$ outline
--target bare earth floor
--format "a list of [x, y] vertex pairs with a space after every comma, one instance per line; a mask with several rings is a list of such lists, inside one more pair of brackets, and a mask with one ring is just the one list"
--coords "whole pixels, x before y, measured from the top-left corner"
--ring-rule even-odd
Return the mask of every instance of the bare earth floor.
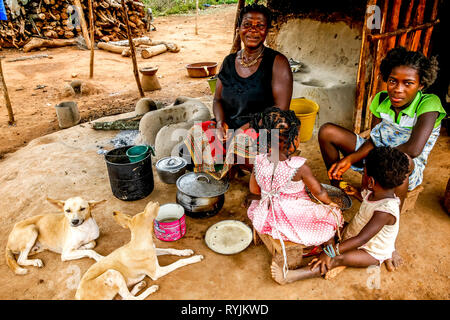
[[[6, 110], [0, 108], [0, 150], [4, 155], [0, 162], [0, 257], [0, 299], [73, 299], [80, 277], [94, 261], [87, 258], [62, 263], [58, 254], [45, 252], [36, 256], [45, 262], [42, 269], [31, 267], [28, 275], [16, 277], [5, 264], [4, 251], [8, 235], [15, 223], [27, 217], [43, 213], [54, 213], [58, 210], [45, 201], [46, 196], [62, 199], [78, 195], [88, 199], [108, 201], [94, 209], [93, 214], [101, 230], [96, 249], [100, 254], [105, 255], [129, 241], [129, 231], [116, 224], [112, 217], [112, 211], [117, 210], [132, 215], [142, 211], [148, 201], [157, 201], [161, 204], [175, 201], [176, 186], [161, 183], [154, 170], [155, 189], [147, 198], [127, 203], [112, 196], [104, 158], [97, 153], [98, 146], [112, 147], [108, 142], [118, 133], [113, 131], [94, 131], [87, 122], [66, 130], [59, 130], [53, 106], [60, 101], [64, 79], [71, 80], [71, 73], [78, 73], [77, 78], [87, 80], [89, 53], [75, 48], [62, 48], [47, 51], [55, 58], [11, 63], [3, 63], [17, 120], [17, 127], [7, 127]], [[383, 265], [379, 271], [371, 269], [347, 269], [333, 280], [313, 279], [281, 286], [271, 279], [269, 269], [271, 258], [265, 247], [252, 244], [240, 254], [225, 256], [212, 252], [204, 243], [204, 235], [209, 226], [221, 220], [234, 219], [250, 224], [246, 211], [240, 206], [248, 190], [248, 175], [234, 181], [225, 196], [225, 205], [217, 216], [200, 220], [187, 217], [187, 234], [181, 240], [171, 243], [155, 240], [157, 246], [181, 249], [189, 248], [206, 257], [202, 262], [179, 269], [156, 281], [161, 288], [148, 299], [372, 299], [450, 299], [450, 261], [448, 245], [450, 241], [450, 220], [440, 204], [449, 176], [450, 160], [448, 156], [450, 137], [443, 131], [430, 157], [423, 184], [425, 189], [420, 195], [415, 208], [401, 216], [397, 247], [405, 262], [400, 270], [389, 274]], [[139, 59], [140, 64], [159, 65], [163, 90], [145, 95], [161, 101], [171, 102], [180, 95], [199, 97], [206, 102], [212, 99], [205, 79], [191, 79], [186, 76], [185, 64], [203, 60], [221, 61], [231, 46], [235, 6], [226, 6], [201, 14], [199, 36], [194, 35], [194, 16], [179, 16], [160, 18], [155, 21], [158, 31], [150, 33], [153, 39], [173, 41], [181, 45], [182, 51], [177, 54], [166, 53], [147, 61]], [[96, 71], [91, 94], [76, 99], [84, 121], [104, 115], [132, 111], [138, 96], [132, 73], [130, 60], [111, 53], [96, 51]], [[325, 168], [321, 159], [317, 142], [314, 138], [301, 145], [302, 153], [320, 181], [327, 183]], [[356, 173], [348, 173], [345, 177], [347, 181], [359, 186], [360, 176]], [[345, 213], [346, 221], [352, 218], [360, 203], [355, 200], [352, 208]], [[5, 50], [1, 53], [8, 58], [22, 56], [21, 52]], [[160, 262], [161, 266], [175, 261], [178, 257], [162, 256]], [[47, 91], [33, 89], [39, 84], [47, 85]]]

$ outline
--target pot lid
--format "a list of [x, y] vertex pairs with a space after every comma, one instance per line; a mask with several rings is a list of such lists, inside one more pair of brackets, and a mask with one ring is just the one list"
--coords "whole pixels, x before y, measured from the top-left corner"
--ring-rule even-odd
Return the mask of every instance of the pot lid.
[[166, 171], [177, 171], [187, 165], [187, 161], [183, 158], [174, 156], [175, 157], [166, 157], [161, 159], [156, 163], [156, 167], [161, 170]]
[[214, 197], [219, 196], [223, 194], [227, 191], [229, 187], [229, 183], [219, 180], [217, 180], [207, 173], [202, 173], [190, 172], [183, 175], [177, 179], [176, 184], [179, 190], [184, 193], [192, 197]]
[[253, 238], [252, 229], [244, 223], [236, 220], [224, 220], [212, 225], [207, 231], [205, 235], [205, 242], [210, 249], [221, 254], [235, 254], [241, 252], [249, 246]]

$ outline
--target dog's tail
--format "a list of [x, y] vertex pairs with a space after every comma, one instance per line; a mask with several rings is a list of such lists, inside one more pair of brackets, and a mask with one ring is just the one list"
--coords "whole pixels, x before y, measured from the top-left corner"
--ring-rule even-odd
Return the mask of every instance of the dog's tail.
[[5, 254], [6, 262], [9, 267], [15, 274], [20, 275], [25, 275], [28, 271], [27, 269], [23, 268], [20, 267], [17, 263], [14, 256], [13, 252], [7, 247], [5, 251]]

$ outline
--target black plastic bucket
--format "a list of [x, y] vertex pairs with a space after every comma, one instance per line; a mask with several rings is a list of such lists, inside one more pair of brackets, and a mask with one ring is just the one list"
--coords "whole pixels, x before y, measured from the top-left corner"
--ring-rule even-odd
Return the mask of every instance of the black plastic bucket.
[[105, 160], [107, 167], [111, 189], [114, 196], [121, 200], [129, 201], [142, 199], [149, 195], [154, 190], [154, 182], [150, 150], [144, 159], [130, 164], [126, 151], [133, 146], [127, 146], [111, 150], [105, 154]]

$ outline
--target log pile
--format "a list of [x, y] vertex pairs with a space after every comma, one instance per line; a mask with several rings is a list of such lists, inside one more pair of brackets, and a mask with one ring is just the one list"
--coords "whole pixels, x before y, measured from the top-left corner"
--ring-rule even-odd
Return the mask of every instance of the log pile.
[[[18, 7], [13, 10], [7, 6], [7, 1], [5, 3], [8, 19], [8, 21], [0, 21], [0, 47], [14, 47], [18, 48], [22, 47], [33, 37], [38, 37], [50, 39], [71, 39], [83, 34], [78, 11], [76, 9], [74, 0], [16, 0]], [[95, 27], [95, 37], [96, 41], [102, 41], [106, 42], [127, 39], [127, 32], [119, 0], [93, 0]], [[146, 11], [144, 5], [141, 1], [133, 0], [126, 1], [129, 17], [130, 28], [133, 36], [141, 36], [146, 30], [147, 22]], [[80, 0], [85, 20], [89, 23], [89, 13], [88, 0]]]

